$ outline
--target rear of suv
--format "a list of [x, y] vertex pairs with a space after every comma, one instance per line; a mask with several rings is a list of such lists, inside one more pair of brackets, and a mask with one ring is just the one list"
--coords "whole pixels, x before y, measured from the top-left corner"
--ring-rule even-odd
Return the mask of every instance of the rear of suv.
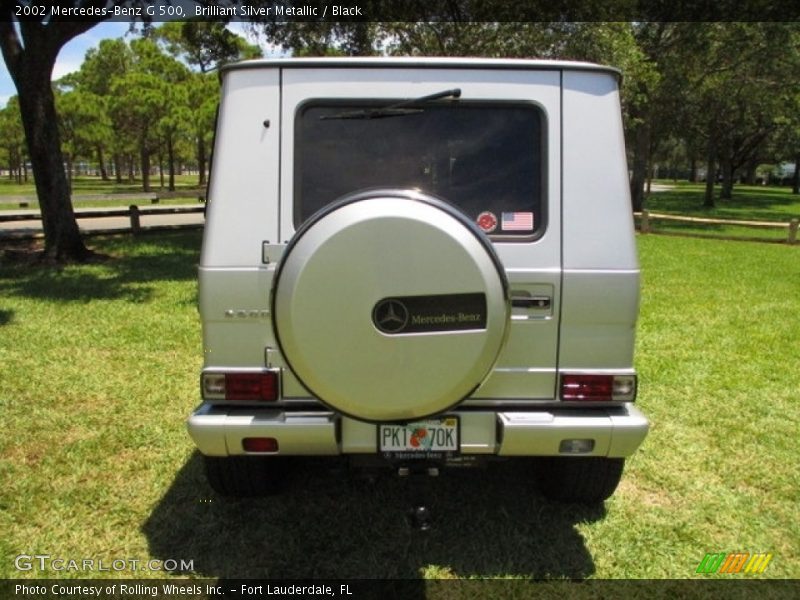
[[537, 457], [543, 493], [560, 500], [598, 503], [613, 494], [625, 462], [645, 438], [649, 423], [634, 405], [637, 388], [633, 354], [639, 283], [620, 111], [617, 70], [585, 63], [464, 59], [289, 59], [238, 63], [225, 69], [215, 145], [199, 280], [205, 359], [201, 380], [202, 403], [188, 420], [189, 432], [206, 461], [208, 480], [218, 492], [230, 495], [268, 494], [279, 483], [286, 458], [304, 456], [334, 456], [401, 469], [474, 465], [517, 457]]

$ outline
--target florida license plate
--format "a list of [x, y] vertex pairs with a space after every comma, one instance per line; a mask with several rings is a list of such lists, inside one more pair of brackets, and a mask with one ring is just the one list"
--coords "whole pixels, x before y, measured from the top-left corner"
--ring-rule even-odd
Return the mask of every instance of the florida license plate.
[[383, 424], [378, 427], [378, 444], [379, 450], [385, 458], [394, 459], [444, 459], [458, 454], [460, 446], [459, 431], [459, 421], [457, 417], [450, 416], [404, 424]]

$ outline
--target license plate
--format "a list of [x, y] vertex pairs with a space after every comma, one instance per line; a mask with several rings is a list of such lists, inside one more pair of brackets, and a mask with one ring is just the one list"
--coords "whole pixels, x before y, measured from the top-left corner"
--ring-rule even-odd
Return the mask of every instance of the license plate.
[[398, 425], [392, 424], [379, 425], [378, 430], [378, 444], [379, 450], [385, 458], [402, 459], [429, 458], [434, 459], [450, 457], [459, 453], [459, 421], [457, 417], [451, 416]]

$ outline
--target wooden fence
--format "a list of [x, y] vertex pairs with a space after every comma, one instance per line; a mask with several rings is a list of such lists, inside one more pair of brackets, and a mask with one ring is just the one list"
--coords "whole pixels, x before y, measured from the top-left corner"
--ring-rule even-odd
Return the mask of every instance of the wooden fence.
[[[724, 239], [797, 244], [800, 219], [795, 218], [788, 222], [750, 221], [740, 220], [714, 219], [654, 213], [645, 210], [633, 214], [639, 221], [639, 231], [643, 234], [656, 233], [653, 228], [653, 221], [667, 221], [703, 225], [737, 226], [766, 229], [785, 229], [787, 233], [785, 238], [766, 238], [681, 232], [667, 232], [673, 235], [683, 235], [697, 237], [709, 237]], [[130, 231], [135, 234], [146, 230], [171, 229], [189, 227], [200, 227], [200, 224], [182, 224], [176, 225], [143, 227], [141, 221], [143, 216], [152, 215], [203, 213], [206, 206], [144, 207], [133, 205], [126, 209], [75, 211], [77, 220], [114, 217], [128, 217], [130, 224]], [[40, 212], [4, 215], [0, 210], [0, 222], [28, 221], [41, 220]], [[95, 230], [85, 233], [105, 233], [110, 230]]]
[[737, 236], [725, 234], [720, 235], [712, 234], [702, 234], [685, 232], [668, 232], [673, 235], [683, 235], [695, 237], [711, 237], [721, 239], [798, 244], [798, 227], [800, 223], [800, 219], [795, 218], [788, 222], [766, 221], [755, 221], [720, 219], [713, 219], [701, 217], [693, 217], [656, 213], [652, 213], [647, 210], [642, 211], [634, 213], [635, 217], [639, 218], [639, 230], [642, 234], [655, 233], [653, 226], [653, 221], [666, 221], [704, 225], [736, 226], [763, 229], [787, 229], [786, 237], [782, 239], [774, 238]]
[[[128, 217], [130, 230], [134, 235], [146, 230], [157, 230], [201, 227], [203, 224], [180, 224], [143, 227], [141, 222], [143, 216], [154, 215], [205, 213], [205, 206], [147, 207], [141, 207], [132, 204], [128, 209], [96, 210], [87, 210], [75, 211], [76, 220], [121, 217]], [[9, 222], [40, 221], [42, 215], [38, 212], [23, 213], [4, 215], [0, 210], [0, 223]], [[119, 229], [96, 230], [84, 231], [85, 234], [97, 234], [121, 231]]]

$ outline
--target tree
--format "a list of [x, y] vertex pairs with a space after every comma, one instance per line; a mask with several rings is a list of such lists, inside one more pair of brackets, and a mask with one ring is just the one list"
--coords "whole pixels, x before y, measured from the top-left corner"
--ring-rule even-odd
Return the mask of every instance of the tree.
[[18, 99], [15, 95], [7, 103], [5, 108], [0, 111], [0, 145], [6, 154], [7, 164], [9, 172], [9, 179], [16, 179], [17, 184], [23, 182], [23, 172], [25, 172], [25, 179], [27, 179], [27, 173], [24, 167], [25, 161], [25, 145], [24, 132], [20, 115]]
[[786, 114], [779, 118], [777, 123], [778, 131], [774, 141], [776, 149], [775, 155], [779, 160], [783, 159], [794, 163], [794, 169], [792, 177], [792, 194], [800, 194], [800, 93], [795, 93], [789, 102], [793, 107]]
[[659, 140], [666, 133], [661, 125], [674, 119], [674, 112], [668, 109], [672, 106], [668, 99], [675, 97], [674, 89], [670, 84], [675, 83], [666, 74], [674, 57], [672, 52], [676, 44], [676, 25], [667, 23], [636, 23], [631, 27], [639, 57], [633, 72], [626, 72], [626, 88], [624, 96], [625, 119], [631, 170], [630, 190], [633, 210], [638, 211], [644, 209], [645, 189], [652, 158]]
[[105, 106], [105, 99], [90, 92], [79, 89], [75, 89], [56, 95], [56, 105], [59, 117], [58, 122], [62, 140], [62, 149], [64, 153], [67, 166], [68, 181], [71, 187], [74, 158], [81, 156], [88, 158], [111, 137], [111, 125]]
[[787, 107], [787, 91], [794, 89], [792, 82], [797, 80], [796, 72], [797, 62], [791, 58], [798, 53], [797, 45], [793, 48], [789, 37], [791, 29], [782, 23], [736, 23], [712, 28], [715, 71], [703, 79], [703, 86], [709, 105], [713, 107], [713, 123], [709, 122], [706, 136], [715, 147], [722, 178], [721, 199], [731, 199], [735, 174], [741, 168], [755, 160], [777, 128], [779, 119]]
[[168, 22], [152, 30], [152, 38], [163, 43], [171, 55], [180, 57], [191, 66], [197, 67], [201, 73], [192, 75], [187, 82], [187, 92], [192, 110], [187, 115], [194, 134], [195, 153], [199, 175], [198, 185], [204, 185], [206, 181], [206, 165], [210, 141], [213, 131], [219, 88], [218, 78], [209, 72], [217, 70], [224, 64], [236, 60], [262, 57], [261, 49], [248, 43], [244, 39], [228, 30], [222, 22], [188, 21], [186, 22]]
[[378, 24], [365, 22], [298, 21], [287, 23], [269, 20], [262, 24], [263, 30], [268, 39], [299, 56], [324, 56], [328, 55], [365, 56], [379, 54], [377, 45], [379, 40]]
[[171, 184], [174, 189], [175, 159], [175, 147], [178, 136], [188, 127], [188, 94], [186, 85], [191, 73], [182, 63], [164, 53], [152, 39], [142, 38], [130, 42], [131, 61], [127, 71], [111, 78], [109, 92], [110, 114], [121, 145], [134, 149], [138, 155], [142, 176], [142, 189], [150, 192], [151, 157], [163, 145], [167, 155]]
[[681, 36], [675, 59], [664, 76], [665, 81], [677, 81], [676, 94], [683, 109], [674, 120], [678, 127], [671, 127], [671, 134], [685, 141], [690, 157], [706, 156], [706, 188], [703, 205], [710, 208], [715, 206], [714, 186], [719, 172], [722, 180], [721, 199], [731, 198], [737, 171], [744, 170], [753, 173], [760, 157], [765, 154], [779, 128], [781, 117], [791, 111], [788, 99], [797, 85], [800, 54], [797, 39], [798, 26], [794, 23], [683, 23], [680, 28]]
[[[108, 111], [112, 82], [129, 71], [133, 62], [133, 55], [128, 45], [121, 39], [106, 39], [100, 41], [97, 47], [88, 50], [79, 71], [63, 78], [58, 82], [62, 87], [66, 86], [85, 91], [103, 99], [103, 104], [96, 108], [106, 111], [102, 114], [98, 113], [98, 118], [111, 122], [111, 116]], [[105, 139], [98, 139], [95, 150], [103, 179], [108, 179], [105, 164], [106, 150], [111, 151], [117, 184], [122, 182], [122, 157], [130, 145], [126, 140], [117, 135], [112, 135]]]
[[156, 125], [156, 130], [166, 150], [168, 166], [168, 190], [175, 191], [176, 153], [176, 147], [181, 136], [185, 135], [190, 131], [189, 126], [191, 119], [188, 98], [188, 89], [185, 83], [169, 85], [163, 92], [162, 100], [164, 113]]
[[202, 74], [217, 69], [222, 65], [237, 60], [251, 58], [260, 58], [262, 54], [260, 48], [247, 43], [244, 39], [227, 29], [224, 23], [216, 21], [187, 21], [183, 22], [168, 22], [153, 30], [152, 35], [154, 39], [164, 43], [169, 53], [174, 56], [182, 58], [187, 64], [196, 66]]
[[214, 74], [202, 73], [193, 73], [187, 83], [187, 89], [189, 104], [192, 108], [189, 114], [189, 124], [192, 130], [195, 143], [195, 154], [198, 171], [198, 184], [203, 186], [206, 182], [207, 158], [209, 154], [208, 149], [212, 139], [219, 93], [219, 80]]
[[[151, 107], [150, 118], [155, 127], [154, 132], [158, 140], [166, 147], [169, 175], [169, 189], [174, 191], [175, 159], [175, 146], [179, 135], [188, 129], [189, 113], [187, 83], [190, 77], [189, 69], [176, 59], [166, 54], [150, 39], [144, 38], [130, 42], [134, 57], [134, 71], [145, 76], [154, 76], [158, 79], [157, 83], [149, 77], [141, 81], [150, 81], [144, 90], [128, 90], [135, 95], [140, 92], [144, 98], [148, 99], [145, 104]], [[144, 165], [142, 166], [144, 180]]]
[[22, 119], [29, 155], [34, 172], [36, 189], [41, 211], [45, 239], [44, 258], [49, 261], [85, 260], [91, 255], [80, 235], [72, 206], [65, 172], [53, 92], [50, 80], [58, 52], [69, 41], [93, 26], [93, 22], [65, 21], [55, 17], [39, 21], [25, 20], [17, 24], [13, 22], [14, 3], [6, 2], [0, 9], [0, 44], [6, 65], [17, 88]]

